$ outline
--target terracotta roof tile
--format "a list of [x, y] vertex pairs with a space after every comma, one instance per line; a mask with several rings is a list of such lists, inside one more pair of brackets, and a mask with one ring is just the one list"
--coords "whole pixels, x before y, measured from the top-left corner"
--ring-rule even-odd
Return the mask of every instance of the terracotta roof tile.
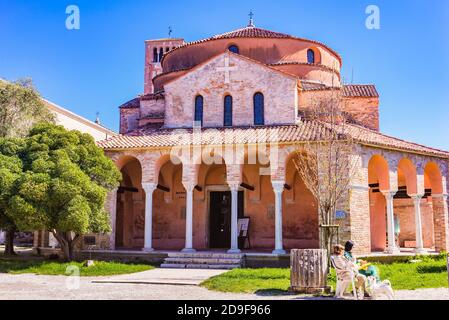
[[[332, 132], [326, 124], [308, 121], [303, 121], [295, 125], [290, 125], [255, 127], [216, 128], [210, 129], [205, 128], [201, 130], [202, 134], [198, 135], [192, 134], [192, 129], [154, 129], [143, 132], [136, 132], [135, 135], [120, 135], [98, 142], [99, 146], [106, 150], [170, 147], [195, 144], [205, 145], [210, 144], [215, 145], [232, 144], [270, 143], [275, 142], [282, 143], [308, 141], [318, 141], [326, 139], [326, 135]], [[449, 152], [421, 145], [385, 135], [380, 133], [357, 125], [347, 124], [345, 128], [341, 127], [337, 130], [343, 140], [348, 135], [361, 144], [373, 146], [392, 148], [407, 152], [411, 152], [445, 158], [449, 158]]]
[[[366, 85], [355, 84], [351, 85], [342, 85], [343, 92], [342, 93], [344, 97], [365, 97], [363, 98], [369, 97], [378, 98], [379, 96], [375, 85]], [[323, 84], [307, 81], [301, 80], [301, 87], [303, 91], [312, 91], [329, 90], [333, 88]]]
[[140, 106], [140, 99], [141, 98], [137, 97], [125, 103], [120, 106], [119, 107], [119, 108], [124, 109], [128, 109], [139, 108]]
[[301, 38], [297, 37], [287, 34], [268, 30], [259, 28], [252, 26], [249, 26], [235, 30], [221, 34], [212, 36], [208, 38], [190, 42], [184, 44], [179, 46], [163, 55], [162, 64], [164, 59], [173, 52], [185, 47], [202, 43], [215, 40], [237, 38], [266, 38], [289, 39], [294, 39], [304, 41], [322, 46], [326, 48], [330, 51], [337, 56], [341, 64], [341, 58], [339, 54], [335, 51], [324, 44], [318, 41]]
[[379, 97], [379, 95], [374, 85], [344, 85], [343, 88], [343, 95], [347, 97]]

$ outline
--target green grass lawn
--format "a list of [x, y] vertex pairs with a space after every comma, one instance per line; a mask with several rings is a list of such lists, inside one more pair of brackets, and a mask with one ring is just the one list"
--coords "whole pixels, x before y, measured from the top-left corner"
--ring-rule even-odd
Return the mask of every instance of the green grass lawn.
[[30, 273], [42, 275], [71, 275], [69, 266], [75, 266], [79, 268], [80, 272], [80, 276], [105, 276], [125, 274], [140, 272], [153, 269], [154, 267], [144, 264], [129, 264], [114, 262], [106, 262], [96, 261], [94, 266], [88, 267], [84, 266], [84, 262], [75, 262], [65, 263], [54, 261], [30, 260], [20, 260], [16, 259], [14, 260], [0, 260], [0, 273], [21, 274]]
[[[387, 264], [376, 264], [380, 272], [381, 278], [390, 280], [394, 290], [412, 290], [422, 288], [439, 288], [448, 286], [448, 277], [445, 258], [442, 256], [437, 257], [419, 257], [423, 262], [416, 263], [406, 262]], [[290, 269], [271, 269], [236, 269], [215, 277], [209, 279], [202, 283], [203, 286], [211, 290], [226, 292], [255, 293], [257, 292], [286, 293], [290, 284]], [[335, 274], [332, 269], [328, 284], [335, 288]]]

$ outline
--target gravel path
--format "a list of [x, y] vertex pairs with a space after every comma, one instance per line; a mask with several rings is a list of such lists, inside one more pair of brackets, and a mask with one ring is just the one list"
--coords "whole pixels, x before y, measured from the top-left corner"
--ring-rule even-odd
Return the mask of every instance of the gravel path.
[[[160, 269], [142, 273], [111, 277], [85, 277], [77, 278], [62, 276], [47, 276], [28, 274], [18, 275], [0, 274], [0, 300], [30, 299], [37, 300], [43, 299], [58, 300], [82, 300], [87, 299], [98, 300], [119, 299], [124, 300], [128, 299], [145, 300], [219, 300], [276, 299], [293, 299], [297, 300], [306, 299], [317, 299], [312, 297], [293, 295], [286, 295], [276, 296], [252, 294], [243, 294], [225, 293], [210, 291], [195, 284], [188, 283], [189, 281], [199, 283], [203, 279], [224, 271], [187, 270], [177, 271]], [[449, 301], [449, 291], [446, 287], [439, 289], [424, 289], [412, 291], [396, 291], [396, 298], [400, 300], [414, 299], [423, 300], [439, 300], [444, 299]]]

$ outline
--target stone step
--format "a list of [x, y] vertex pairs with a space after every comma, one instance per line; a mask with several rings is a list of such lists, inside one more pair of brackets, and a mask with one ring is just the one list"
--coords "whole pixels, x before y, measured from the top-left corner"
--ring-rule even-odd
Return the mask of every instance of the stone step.
[[218, 253], [196, 252], [194, 253], [182, 253], [179, 252], [175, 253], [168, 253], [168, 257], [171, 258], [208, 258], [223, 259], [221, 258], [227, 259], [225, 258], [234, 259], [240, 259], [244, 256], [242, 254], [238, 254]]
[[241, 264], [224, 264], [226, 265], [218, 264], [181, 264], [163, 263], [165, 264], [161, 264], [161, 268], [183, 269], [223, 269], [228, 270], [238, 268], [242, 267], [239, 265]]
[[170, 263], [191, 264], [239, 264], [241, 263], [241, 259], [231, 258], [196, 258], [198, 257], [192, 258], [181, 258], [178, 257], [174, 258], [166, 258], [164, 262], [166, 263]]

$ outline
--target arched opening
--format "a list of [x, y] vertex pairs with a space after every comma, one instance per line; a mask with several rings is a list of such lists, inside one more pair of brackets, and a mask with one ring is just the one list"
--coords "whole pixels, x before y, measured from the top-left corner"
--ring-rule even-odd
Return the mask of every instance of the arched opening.
[[232, 45], [228, 47], [228, 50], [231, 52], [236, 53], [234, 54], [239, 54], [240, 50], [239, 52], [239, 47], [235, 45]]
[[153, 50], [153, 62], [156, 63], [160, 60], [157, 59], [159, 58], [158, 55], [158, 50], [159, 49], [155, 48]]
[[[437, 163], [433, 162], [428, 162], [424, 169], [424, 185], [427, 198], [428, 213], [422, 215], [422, 222], [423, 226], [428, 226], [423, 228], [423, 234], [424, 246], [430, 248], [434, 247], [438, 251], [444, 251], [448, 250], [448, 243], [447, 239], [448, 235], [447, 216], [447, 206], [446, 199], [440, 196], [446, 192], [443, 183], [443, 177]], [[429, 239], [433, 239], [433, 243], [429, 244]]]
[[307, 52], [307, 62], [310, 64], [315, 64], [315, 51], [311, 49], [308, 49]]
[[251, 248], [255, 249], [271, 251], [275, 245], [275, 197], [271, 181], [271, 176], [270, 161], [265, 151], [258, 147], [246, 151], [242, 164], [242, 184], [244, 187], [244, 195], [245, 201], [244, 216], [250, 218], [249, 231], [249, 236]]
[[232, 126], [233, 122], [233, 100], [232, 96], [228, 95], [226, 95], [224, 99], [224, 126], [227, 127]]
[[254, 125], [263, 125], [265, 124], [264, 115], [264, 96], [262, 93], [258, 92], [254, 95], [253, 99], [254, 117]]
[[118, 161], [117, 164], [122, 174], [122, 180], [117, 193], [116, 227], [115, 234], [115, 245], [117, 249], [142, 249], [144, 241], [145, 196], [141, 186], [142, 178], [142, 172], [141, 165], [138, 159], [130, 156], [125, 156]]
[[159, 62], [161, 62], [164, 54], [164, 49], [162, 48], [160, 48], [159, 53]]
[[203, 161], [198, 161], [197, 176], [197, 186], [194, 191], [195, 214], [194, 221], [194, 242], [197, 248], [222, 249], [229, 249], [231, 244], [231, 193], [227, 181], [227, 169], [224, 159], [219, 155], [213, 152], [207, 156], [211, 157], [206, 160], [203, 154]]
[[185, 240], [186, 208], [186, 195], [184, 187], [182, 183], [182, 173], [183, 167], [181, 161], [177, 158], [171, 158], [170, 155], [163, 155], [157, 162], [155, 167], [158, 186], [153, 195], [153, 241], [155, 249], [170, 250], [179, 250], [184, 248]]
[[381, 155], [374, 155], [370, 160], [368, 164], [369, 195], [370, 209], [370, 221], [371, 243], [371, 251], [384, 251], [386, 248], [387, 238], [386, 201], [384, 195], [380, 192], [390, 190], [389, 177], [389, 170], [387, 161]]
[[[416, 232], [415, 209], [415, 205], [413, 200], [410, 196], [418, 194], [417, 185], [417, 174], [416, 169], [411, 160], [404, 158], [399, 161], [397, 171], [398, 191], [394, 197], [395, 236], [398, 247], [407, 248], [416, 248]], [[425, 211], [425, 210], [421, 212], [421, 217]], [[424, 209], [422, 205], [420, 209]]]
[[200, 95], [198, 95], [197, 97], [196, 95], [195, 102], [194, 119], [195, 125], [198, 125], [203, 126], [203, 112], [204, 98]]
[[285, 174], [286, 188], [284, 191], [283, 235], [284, 239], [284, 245], [286, 249], [301, 248], [319, 248], [319, 220], [318, 205], [316, 199], [306, 186], [299, 173], [294, 161], [302, 154], [295, 152], [287, 156], [286, 165], [286, 176]]

